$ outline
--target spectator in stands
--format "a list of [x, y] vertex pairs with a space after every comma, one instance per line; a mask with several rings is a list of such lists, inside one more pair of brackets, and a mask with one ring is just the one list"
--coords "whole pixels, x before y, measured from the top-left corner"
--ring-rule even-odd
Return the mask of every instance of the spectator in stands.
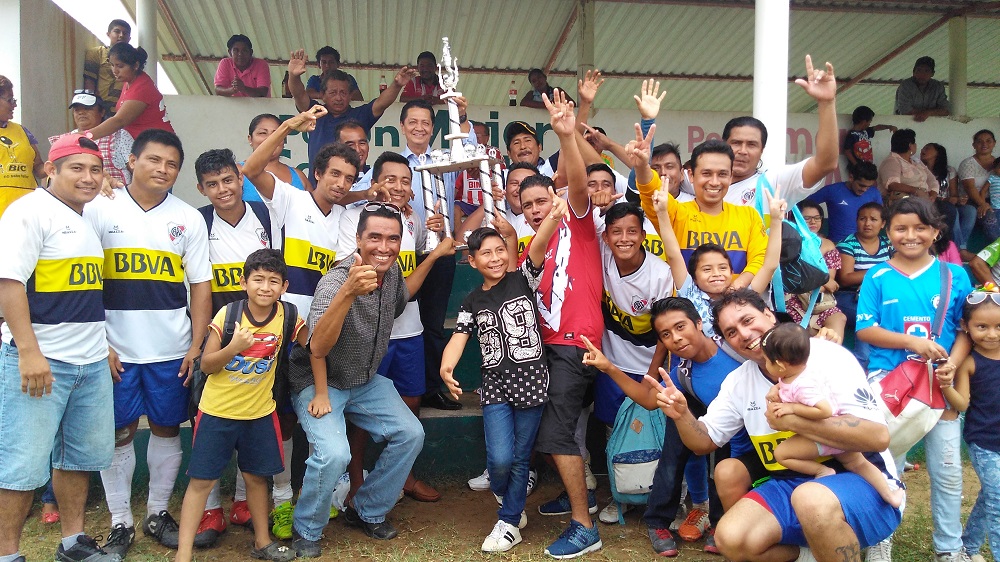
[[523, 121], [515, 121], [508, 124], [504, 130], [504, 139], [511, 165], [522, 161], [538, 168], [539, 173], [548, 177], [552, 177], [554, 173], [554, 167], [551, 159], [544, 159], [540, 157], [542, 145], [534, 127]]
[[950, 107], [943, 83], [932, 78], [935, 72], [935, 60], [928, 56], [918, 58], [913, 68], [912, 77], [902, 81], [896, 91], [895, 115], [912, 115], [917, 122], [922, 122], [931, 116], [947, 116], [950, 112]]
[[[811, 232], [819, 237], [821, 244], [820, 249], [829, 272], [829, 281], [821, 287], [821, 293], [812, 312], [812, 318], [807, 326], [813, 335], [823, 326], [834, 331], [842, 340], [847, 322], [846, 316], [836, 305], [835, 293], [839, 288], [836, 276], [841, 266], [840, 254], [832, 241], [820, 233], [823, 221], [823, 209], [816, 203], [806, 200], [797, 205]], [[802, 295], [786, 294], [786, 310], [796, 323], [802, 322], [811, 294]]]
[[949, 165], [947, 151], [944, 146], [936, 143], [928, 143], [920, 150], [920, 159], [931, 171], [939, 185], [939, 197], [936, 202], [939, 211], [944, 215], [954, 242], [958, 247], [963, 260], [967, 262], [975, 255], [967, 251], [967, 246], [976, 218], [976, 207], [969, 204], [968, 195], [959, 182], [955, 168]]
[[[129, 184], [131, 180], [131, 172], [128, 168], [128, 160], [134, 140], [125, 129], [121, 129], [110, 135], [101, 138], [96, 141], [101, 152], [106, 178], [113, 178], [122, 186]], [[85, 90], [76, 90], [69, 107], [72, 113], [75, 126], [73, 133], [92, 129], [102, 122], [106, 113], [102, 100], [91, 91]], [[49, 137], [50, 143], [55, 141], [58, 137]]]
[[[520, 101], [520, 106], [524, 107], [539, 108], [545, 108], [542, 98], [543, 94], [547, 95], [551, 100], [553, 96], [554, 88], [548, 84], [546, 75], [540, 68], [534, 68], [529, 71], [528, 80], [532, 87]], [[568, 101], [574, 101], [567, 94], [566, 95]]]
[[218, 66], [214, 81], [216, 95], [228, 97], [271, 97], [270, 87], [271, 83], [270, 68], [265, 60], [253, 57], [253, 49], [251, 41], [246, 35], [234, 34], [227, 42], [228, 57], [221, 60]]
[[158, 90], [150, 77], [143, 71], [148, 55], [144, 49], [131, 47], [128, 43], [120, 42], [110, 49], [110, 58], [116, 78], [125, 83], [117, 104], [115, 114], [89, 131], [95, 139], [110, 135], [121, 129], [125, 130], [134, 138], [144, 131], [150, 129], [160, 129], [173, 133], [173, 128], [167, 116], [162, 94]]
[[890, 143], [891, 152], [879, 166], [879, 176], [878, 183], [886, 206], [907, 196], [915, 196], [932, 201], [937, 195], [939, 185], [932, 172], [921, 162], [913, 158], [917, 152], [916, 135], [912, 129], [900, 129], [893, 133]]
[[870, 161], [860, 161], [848, 166], [848, 180], [825, 186], [806, 199], [816, 204], [826, 203], [828, 212], [828, 237], [834, 243], [838, 243], [855, 231], [855, 223], [858, 209], [863, 205], [870, 202], [882, 203], [882, 198], [877, 186], [878, 170]]
[[117, 102], [122, 90], [124, 83], [115, 76], [109, 56], [110, 48], [119, 43], [130, 43], [131, 26], [122, 19], [114, 19], [109, 23], [107, 35], [109, 42], [108, 46], [100, 45], [86, 50], [84, 64], [84, 89], [94, 92], [98, 95], [105, 105], [105, 109], [112, 115], [115, 111]]
[[289, 88], [293, 95], [296, 109], [302, 113], [314, 105], [324, 105], [328, 113], [316, 120], [316, 127], [309, 135], [308, 155], [310, 163], [314, 162], [316, 155], [322, 147], [336, 139], [336, 126], [343, 121], [354, 119], [369, 132], [388, 107], [395, 101], [404, 85], [417, 72], [405, 66], [398, 71], [391, 83], [378, 97], [364, 105], [357, 107], [350, 107], [350, 80], [347, 74], [338, 69], [324, 73], [320, 84], [323, 94], [321, 102], [314, 101], [307, 94], [301, 77], [306, 71], [306, 56], [304, 50], [299, 49], [291, 53], [288, 68], [290, 74]]
[[762, 121], [749, 116], [736, 117], [725, 124], [722, 136], [732, 149], [735, 157], [732, 170], [732, 181], [725, 201], [739, 205], [754, 205], [758, 175], [764, 174], [772, 187], [780, 187], [783, 197], [791, 206], [809, 195], [811, 190], [820, 187], [819, 182], [839, 164], [839, 131], [835, 108], [836, 84], [833, 66], [828, 62], [824, 69], [814, 69], [810, 55], [805, 55], [806, 79], [800, 79], [795, 82], [818, 103], [818, 128], [815, 139], [816, 152], [813, 156], [800, 162], [783, 166], [773, 170], [762, 169], [761, 157], [767, 141], [767, 130]]
[[44, 177], [43, 161], [37, 147], [37, 141], [30, 131], [12, 120], [17, 101], [13, 96], [13, 83], [4, 76], [0, 76], [0, 145], [4, 145], [0, 148], [0, 215], [15, 200], [29, 193], [37, 187], [39, 178]]
[[1000, 237], [988, 245], [969, 261], [969, 266], [973, 275], [979, 284], [993, 283], [995, 285], [1000, 285], [1000, 252]]
[[[313, 186], [302, 171], [280, 161], [281, 154], [284, 148], [284, 143], [275, 150], [265, 167], [265, 171], [269, 172], [282, 181], [300, 190], [311, 191]], [[252, 152], [269, 137], [281, 124], [281, 120], [273, 114], [266, 113], [257, 116], [250, 122], [248, 139]], [[243, 201], [262, 201], [260, 194], [249, 178], [243, 175]], [[244, 162], [240, 162], [241, 171]]]
[[437, 74], [437, 64], [435, 55], [427, 50], [417, 56], [417, 69], [418, 75], [411, 78], [404, 88], [400, 97], [400, 102], [406, 102], [421, 99], [435, 105], [444, 103], [440, 96], [444, 91], [440, 85]]
[[[986, 230], [997, 232], [997, 220], [990, 203], [988, 179], [995, 159], [993, 152], [996, 145], [995, 135], [991, 130], [983, 129], [973, 134], [973, 142], [974, 154], [960, 162], [957, 173], [959, 180], [969, 198], [970, 204], [975, 205], [977, 209], [977, 216]], [[988, 234], [988, 239], [1000, 238], [1000, 234], [992, 236]]]
[[[324, 46], [317, 51], [316, 57], [320, 73], [309, 78], [306, 85], [306, 91], [310, 98], [315, 99], [321, 99], [323, 95], [321, 84], [322, 75], [329, 71], [338, 70], [341, 62], [341, 57], [338, 50], [330, 46]], [[345, 73], [348, 79], [350, 88], [352, 101], [364, 101], [364, 97], [360, 91], [356, 80], [352, 75]]]
[[895, 132], [897, 128], [891, 125], [872, 125], [875, 114], [869, 106], [858, 106], [852, 114], [852, 128], [848, 130], [845, 137], [842, 151], [850, 164], [854, 164], [860, 161], [873, 162], [873, 152], [872, 139], [877, 131], [884, 130]]

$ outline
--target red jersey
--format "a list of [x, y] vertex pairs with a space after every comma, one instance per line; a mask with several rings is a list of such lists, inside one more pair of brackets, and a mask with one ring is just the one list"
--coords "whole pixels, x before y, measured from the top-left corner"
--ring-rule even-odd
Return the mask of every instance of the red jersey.
[[145, 110], [130, 124], [123, 128], [136, 139], [142, 131], [153, 128], [165, 130], [171, 132], [175, 132], [167, 116], [162, 94], [157, 89], [151, 78], [144, 72], [140, 72], [132, 82], [125, 84], [116, 106], [116, 111], [120, 109], [124, 102], [134, 100], [146, 104]]

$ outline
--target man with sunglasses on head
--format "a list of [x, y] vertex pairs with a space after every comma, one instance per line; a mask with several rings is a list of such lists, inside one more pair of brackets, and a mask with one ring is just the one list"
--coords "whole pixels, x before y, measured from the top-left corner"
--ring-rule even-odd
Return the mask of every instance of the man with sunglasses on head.
[[375, 466], [343, 513], [346, 524], [359, 527], [370, 537], [387, 541], [397, 536], [397, 531], [385, 518], [397, 501], [414, 461], [423, 446], [424, 432], [419, 422], [397, 393], [391, 381], [376, 372], [388, 348], [394, 319], [403, 313], [410, 296], [397, 260], [404, 234], [400, 208], [388, 203], [371, 202], [362, 207], [355, 235], [358, 252], [337, 264], [319, 281], [309, 314], [310, 341], [307, 348], [294, 348], [291, 357], [289, 375], [293, 406], [313, 448], [294, 515], [294, 547], [299, 557], [319, 557], [323, 530], [328, 522], [334, 486], [351, 458], [346, 426], [347, 421], [369, 433], [377, 441], [387, 443]]

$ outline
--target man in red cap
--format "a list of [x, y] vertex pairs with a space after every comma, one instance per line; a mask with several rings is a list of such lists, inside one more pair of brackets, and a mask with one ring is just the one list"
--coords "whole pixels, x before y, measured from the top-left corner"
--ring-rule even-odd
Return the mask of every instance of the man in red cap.
[[61, 511], [62, 540], [56, 551], [56, 560], [119, 561], [120, 557], [106, 553], [84, 530], [84, 512], [91, 472], [110, 467], [114, 445], [112, 386], [102, 298], [104, 251], [96, 232], [82, 218], [83, 207], [100, 193], [104, 171], [100, 152], [94, 140], [80, 134], [66, 134], [53, 143], [43, 170], [50, 181], [49, 188], [36, 190], [14, 202], [0, 220], [0, 235], [5, 242], [0, 248], [0, 306], [6, 321], [0, 328], [0, 430], [0, 520], [0, 562], [24, 562], [18, 551], [21, 534], [36, 489], [48, 481], [51, 460], [53, 487]]

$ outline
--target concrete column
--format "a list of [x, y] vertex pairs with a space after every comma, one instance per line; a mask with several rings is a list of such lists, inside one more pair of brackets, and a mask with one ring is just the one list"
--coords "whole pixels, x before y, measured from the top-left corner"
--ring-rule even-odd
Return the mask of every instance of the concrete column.
[[961, 119], [967, 115], [967, 35], [967, 18], [962, 16], [952, 18], [948, 22], [949, 52], [949, 99], [951, 103], [951, 115]]
[[578, 45], [578, 79], [582, 80], [587, 70], [592, 70], [595, 68], [594, 61], [594, 55], [595, 5], [594, 0], [578, 0], [578, 15], [576, 24], [578, 31], [577, 43]]
[[157, 23], [157, 0], [136, 0], [137, 44], [146, 51], [148, 57], [145, 72], [150, 76], [155, 84], [157, 83], [157, 65], [159, 58], [156, 33]]
[[763, 167], [773, 169], [784, 164], [786, 157], [786, 138], [788, 74], [789, 0], [756, 0], [755, 9], [755, 27], [753, 87], [753, 115], [765, 123], [769, 133], [768, 142], [762, 155]]

